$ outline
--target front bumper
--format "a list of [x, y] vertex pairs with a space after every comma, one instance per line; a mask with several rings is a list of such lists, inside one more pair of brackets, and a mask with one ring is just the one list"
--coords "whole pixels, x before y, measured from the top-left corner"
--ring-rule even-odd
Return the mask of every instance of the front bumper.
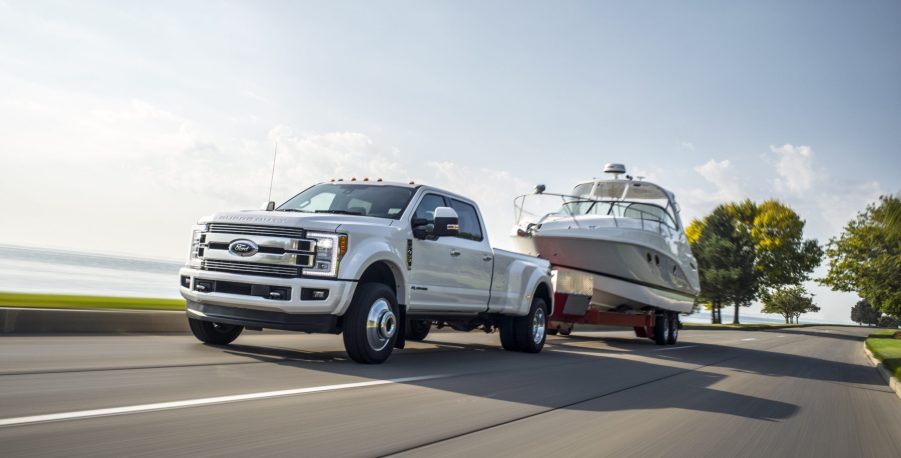
[[[277, 313], [289, 315], [343, 315], [351, 301], [357, 281], [350, 280], [298, 278], [281, 278], [247, 275], [201, 270], [188, 267], [180, 268], [179, 277], [183, 280], [180, 286], [180, 293], [188, 302], [189, 316], [192, 309], [200, 311], [198, 305], [208, 305], [255, 311], [266, 313]], [[243, 294], [234, 294], [222, 292], [199, 292], [195, 288], [199, 280], [230, 282], [253, 285], [290, 288], [290, 296], [281, 301], [268, 298]], [[303, 289], [328, 290], [327, 298], [319, 300], [300, 297]]]

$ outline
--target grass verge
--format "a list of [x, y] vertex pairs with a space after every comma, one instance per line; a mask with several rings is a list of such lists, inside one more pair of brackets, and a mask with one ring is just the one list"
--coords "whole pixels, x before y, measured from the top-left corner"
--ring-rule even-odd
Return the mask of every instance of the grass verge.
[[901, 381], [901, 339], [892, 338], [897, 330], [881, 330], [872, 334], [867, 338], [865, 343], [867, 348], [872, 352], [875, 357], [882, 361], [883, 365]]
[[784, 327], [798, 327], [804, 325], [798, 324], [763, 323], [736, 324], [726, 323], [721, 324], [699, 323], [695, 323], [683, 322], [685, 327], [710, 327], [733, 328], [761, 328]]
[[0, 292], [0, 307], [41, 308], [94, 310], [102, 309], [119, 310], [163, 310], [180, 311], [185, 310], [185, 301], [181, 299], [149, 298], [120, 297], [41, 294]]

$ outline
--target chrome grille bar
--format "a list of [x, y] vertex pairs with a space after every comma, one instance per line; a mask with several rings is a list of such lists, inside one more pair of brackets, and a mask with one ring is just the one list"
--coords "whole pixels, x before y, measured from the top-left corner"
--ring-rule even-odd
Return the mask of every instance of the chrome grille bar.
[[226, 223], [209, 223], [209, 232], [214, 233], [223, 233], [249, 235], [256, 235], [282, 237], [297, 238], [305, 238], [306, 235], [304, 230], [300, 228], [280, 227], [273, 226], [255, 225], [232, 224]]
[[230, 272], [251, 275], [279, 276], [284, 277], [300, 277], [300, 269], [297, 267], [284, 266], [268, 264], [251, 263], [231, 261], [213, 260], [204, 260], [201, 269], [204, 270]]

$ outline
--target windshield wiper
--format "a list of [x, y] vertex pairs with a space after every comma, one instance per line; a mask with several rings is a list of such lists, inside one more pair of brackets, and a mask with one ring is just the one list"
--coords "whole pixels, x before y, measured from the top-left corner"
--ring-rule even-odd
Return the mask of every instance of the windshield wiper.
[[357, 215], [361, 216], [364, 215], [360, 212], [344, 210], [316, 210], [315, 213], [331, 213], [338, 214]]
[[291, 212], [310, 213], [312, 212], [301, 210], [287, 208], [289, 209], [276, 209], [275, 211]]

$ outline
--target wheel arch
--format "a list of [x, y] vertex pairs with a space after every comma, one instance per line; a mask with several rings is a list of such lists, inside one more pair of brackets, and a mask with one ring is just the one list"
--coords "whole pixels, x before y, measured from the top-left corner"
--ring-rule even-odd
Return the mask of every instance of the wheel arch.
[[554, 310], [553, 293], [553, 289], [547, 281], [542, 281], [537, 284], [534, 294], [534, 297], [539, 297], [545, 300], [546, 308], [546, 312], [549, 318]]
[[375, 260], [366, 267], [363, 272], [358, 281], [359, 284], [370, 283], [381, 283], [387, 285], [394, 291], [398, 304], [406, 304], [405, 292], [404, 277], [399, 267], [390, 261], [386, 260]]

